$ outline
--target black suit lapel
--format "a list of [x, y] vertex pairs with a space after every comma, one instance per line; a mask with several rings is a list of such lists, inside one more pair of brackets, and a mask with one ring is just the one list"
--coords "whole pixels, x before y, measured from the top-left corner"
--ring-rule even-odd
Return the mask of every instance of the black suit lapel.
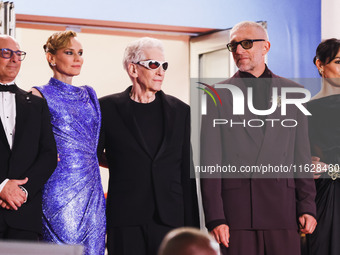
[[16, 116], [15, 133], [12, 150], [14, 152], [19, 143], [23, 134], [24, 133], [26, 120], [29, 119], [29, 110], [28, 106], [31, 102], [31, 96], [33, 95], [22, 90], [20, 90], [16, 95]]
[[9, 145], [5, 132], [3, 124], [0, 118], [0, 125], [1, 123], [0, 132], [0, 140], [3, 145], [5, 145], [8, 149], [8, 150], [10, 149]]
[[138, 143], [148, 155], [152, 158], [144, 139], [142, 134], [139, 128], [136, 120], [134, 116], [132, 105], [130, 101], [129, 93], [131, 89], [131, 87], [128, 88], [128, 89], [124, 91], [118, 101], [119, 106], [118, 109], [119, 112], [121, 117], [125, 123], [127, 128], [134, 137]]
[[[276, 121], [275, 124], [270, 123], [272, 122], [267, 122], [266, 130], [262, 147], [260, 152], [259, 157], [260, 158], [266, 154], [266, 150], [272, 146], [273, 142], [273, 141], [277, 141], [277, 137], [281, 135], [281, 132], [279, 132], [280, 128], [280, 122]], [[273, 78], [272, 80], [271, 89], [274, 87], [278, 89], [278, 97], [277, 101], [279, 102], [280, 101], [279, 96], [280, 98], [282, 86], [280, 78]], [[268, 119], [272, 119], [281, 121], [282, 120], [281, 111], [281, 106], [277, 106], [276, 110], [271, 114], [267, 116]], [[271, 98], [272, 96], [272, 90], [271, 92]]]
[[169, 101], [164, 92], [160, 91], [161, 92], [158, 92], [162, 101], [163, 109], [164, 132], [164, 134], [162, 142], [160, 147], [156, 155], [155, 159], [161, 155], [164, 151], [167, 145], [169, 140], [171, 140], [174, 128], [175, 118], [176, 112], [174, 108]]
[[129, 93], [132, 87], [130, 87], [122, 93], [122, 95], [118, 101], [119, 106], [118, 110], [121, 116], [127, 127], [138, 143], [149, 156], [151, 158], [157, 158], [164, 151], [169, 140], [172, 136], [173, 132], [175, 116], [176, 112], [164, 93], [163, 91], [158, 92], [162, 101], [163, 108], [164, 128], [164, 134], [162, 142], [160, 147], [155, 157], [152, 156], [149, 150], [146, 142], [144, 138], [142, 133], [139, 128], [136, 120], [134, 117], [133, 110], [132, 106], [130, 102]]

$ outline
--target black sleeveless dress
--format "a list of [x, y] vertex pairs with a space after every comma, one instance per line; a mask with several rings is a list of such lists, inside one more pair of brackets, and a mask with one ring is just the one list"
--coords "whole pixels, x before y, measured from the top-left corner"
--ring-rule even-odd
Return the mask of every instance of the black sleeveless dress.
[[339, 167], [340, 163], [340, 95], [332, 95], [311, 101], [307, 104], [312, 116], [309, 116], [309, 132], [312, 155], [320, 157], [320, 161], [330, 164], [332, 170], [322, 174], [320, 178], [315, 181], [317, 192], [316, 200], [317, 212], [317, 227], [312, 235], [307, 235], [308, 255], [340, 255], [340, 173], [336, 171]]

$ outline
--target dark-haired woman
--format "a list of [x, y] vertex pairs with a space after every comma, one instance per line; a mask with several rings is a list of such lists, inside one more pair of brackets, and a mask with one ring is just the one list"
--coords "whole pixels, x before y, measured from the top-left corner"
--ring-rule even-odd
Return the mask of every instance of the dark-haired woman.
[[340, 90], [340, 40], [332, 38], [321, 42], [317, 48], [314, 63], [318, 69], [319, 73], [322, 78], [322, 85], [321, 89], [312, 99], [308, 104], [308, 108], [312, 115], [309, 119], [309, 130], [312, 155], [318, 157], [320, 161], [327, 164], [327, 171], [323, 172], [318, 179], [315, 180], [317, 191], [316, 201], [317, 209], [317, 220], [318, 224], [313, 234], [308, 237], [309, 255], [340, 255], [340, 249], [340, 167]]

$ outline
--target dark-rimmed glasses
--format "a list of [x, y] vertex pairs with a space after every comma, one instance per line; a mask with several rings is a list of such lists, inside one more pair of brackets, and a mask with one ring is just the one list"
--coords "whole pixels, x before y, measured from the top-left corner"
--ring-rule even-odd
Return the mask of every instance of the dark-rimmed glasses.
[[251, 40], [253, 39], [246, 39], [248, 40], [244, 40], [237, 42], [233, 42], [229, 43], [226, 45], [229, 51], [232, 52], [236, 52], [237, 48], [238, 45], [240, 44], [243, 48], [244, 49], [251, 49], [253, 46], [253, 42], [262, 41], [266, 41], [263, 39], [257, 39]]
[[16, 51], [14, 51], [8, 48], [2, 48], [0, 49], [1, 51], [1, 56], [6, 59], [8, 59], [12, 58], [13, 54], [15, 54], [19, 57], [19, 61], [23, 61], [25, 59], [26, 53], [26, 52], [18, 50]]
[[137, 61], [139, 62], [135, 63], [143, 66], [150, 70], [160, 68], [158, 67], [162, 66], [163, 70], [166, 71], [168, 67], [168, 62], [162, 62], [154, 60], [146, 60], [144, 61]]

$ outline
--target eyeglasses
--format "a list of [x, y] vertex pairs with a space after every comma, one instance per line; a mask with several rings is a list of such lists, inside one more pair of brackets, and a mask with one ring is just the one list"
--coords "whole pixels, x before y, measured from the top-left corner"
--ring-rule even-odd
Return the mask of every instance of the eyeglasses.
[[233, 42], [229, 43], [226, 45], [229, 51], [232, 52], [236, 52], [237, 48], [238, 45], [240, 44], [243, 48], [244, 49], [251, 49], [253, 46], [253, 42], [262, 41], [266, 41], [263, 39], [256, 39], [252, 40], [250, 39], [246, 39], [248, 40], [244, 40], [237, 42]]
[[1, 56], [6, 59], [8, 59], [12, 58], [12, 57], [14, 53], [19, 57], [19, 61], [23, 61], [25, 59], [26, 53], [26, 52], [18, 50], [19, 51], [14, 51], [8, 48], [2, 48], [0, 49], [1, 51]]
[[152, 69], [156, 69], [160, 67], [161, 65], [164, 71], [166, 71], [168, 67], [168, 62], [161, 62], [154, 60], [146, 60], [144, 61], [137, 61], [139, 62], [135, 63], [143, 66], [150, 70]]

